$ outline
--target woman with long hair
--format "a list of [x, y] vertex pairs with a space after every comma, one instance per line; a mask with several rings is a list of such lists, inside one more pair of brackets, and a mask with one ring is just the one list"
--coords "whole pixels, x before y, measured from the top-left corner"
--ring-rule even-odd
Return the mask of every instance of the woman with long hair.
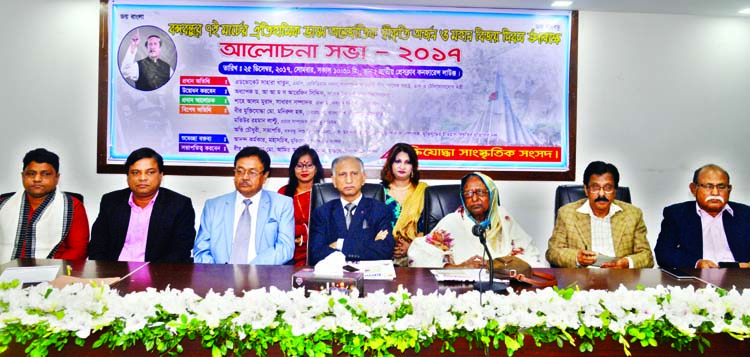
[[414, 238], [423, 234], [423, 230], [420, 218], [424, 204], [424, 192], [427, 184], [420, 182], [417, 153], [411, 145], [404, 143], [397, 143], [390, 150], [384, 166], [381, 171], [381, 182], [385, 190], [386, 204], [393, 212], [393, 235], [395, 242], [393, 258], [394, 264], [398, 266], [408, 266], [407, 254], [410, 244]]
[[323, 182], [324, 176], [324, 171], [318, 155], [316, 151], [307, 145], [304, 145], [297, 148], [290, 159], [288, 184], [279, 189], [277, 193], [292, 197], [294, 206], [295, 226], [295, 249], [293, 257], [294, 265], [305, 265], [307, 256], [308, 228], [310, 209], [311, 192], [313, 184]]

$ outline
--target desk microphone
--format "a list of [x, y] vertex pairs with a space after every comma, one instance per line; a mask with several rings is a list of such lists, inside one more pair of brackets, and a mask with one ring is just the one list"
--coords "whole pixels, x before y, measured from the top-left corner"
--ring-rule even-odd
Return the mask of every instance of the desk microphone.
[[487, 254], [490, 263], [489, 268], [489, 282], [483, 282], [479, 281], [474, 284], [475, 290], [479, 290], [481, 292], [488, 291], [492, 291], [499, 294], [506, 292], [507, 285], [500, 283], [494, 283], [494, 265], [492, 256], [486, 242], [486, 229], [480, 224], [475, 224], [472, 229], [472, 233], [479, 238], [480, 243], [483, 245], [485, 253]]

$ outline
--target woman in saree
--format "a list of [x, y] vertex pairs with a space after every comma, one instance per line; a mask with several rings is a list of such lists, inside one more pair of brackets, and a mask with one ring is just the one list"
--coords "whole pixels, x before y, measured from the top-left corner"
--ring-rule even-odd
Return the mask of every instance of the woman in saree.
[[408, 266], [407, 254], [410, 244], [415, 237], [423, 235], [420, 217], [424, 206], [424, 192], [427, 184], [420, 181], [417, 153], [411, 145], [404, 143], [397, 143], [390, 149], [384, 166], [381, 171], [381, 182], [385, 191], [385, 203], [392, 210], [394, 219], [392, 224], [395, 243], [393, 256], [394, 266]]
[[306, 265], [308, 234], [308, 226], [310, 211], [311, 192], [313, 184], [323, 182], [324, 175], [324, 171], [318, 155], [316, 151], [307, 145], [304, 145], [297, 148], [290, 159], [288, 184], [279, 189], [277, 193], [292, 197], [294, 206], [295, 228], [295, 250], [293, 256], [294, 265]]

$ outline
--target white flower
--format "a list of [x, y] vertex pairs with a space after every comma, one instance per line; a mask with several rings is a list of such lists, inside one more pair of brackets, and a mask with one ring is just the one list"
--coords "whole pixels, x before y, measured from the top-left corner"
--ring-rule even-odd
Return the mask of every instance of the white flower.
[[[305, 298], [303, 289], [283, 291], [275, 287], [246, 291], [237, 297], [232, 289], [222, 293], [210, 291], [203, 298], [190, 289], [180, 290], [168, 288], [162, 291], [152, 289], [122, 295], [108, 287], [74, 284], [57, 290], [44, 283], [31, 287], [0, 290], [0, 329], [12, 324], [31, 326], [46, 323], [50, 333], [70, 331], [80, 338], [88, 338], [92, 331], [103, 328], [118, 320], [124, 322], [123, 333], [127, 334], [146, 329], [164, 329], [176, 333], [181, 324], [180, 316], [201, 321], [210, 328], [218, 328], [223, 321], [244, 340], [244, 328], [273, 330], [281, 324], [290, 325], [293, 336], [306, 336], [321, 331], [344, 331], [367, 338], [374, 334], [411, 330], [418, 331], [420, 341], [435, 336], [438, 332], [462, 329], [473, 331], [485, 328], [490, 321], [496, 322], [500, 331], [512, 326], [525, 330], [536, 327], [575, 330], [582, 326], [595, 329], [605, 328], [601, 317], [609, 315], [609, 332], [624, 333], [629, 326], [636, 326], [652, 320], [666, 320], [686, 336], [694, 336], [700, 327], [711, 326], [711, 332], [749, 336], [750, 330], [742, 321], [750, 315], [750, 290], [729, 290], [724, 296], [715, 288], [701, 289], [659, 286], [642, 290], [629, 290], [622, 286], [614, 291], [576, 291], [566, 299], [551, 288], [532, 291], [511, 291], [507, 296], [469, 292], [459, 295], [452, 291], [425, 294], [420, 290], [412, 294], [402, 288], [392, 293], [378, 291], [359, 298], [336, 293], [329, 295], [317, 293]], [[161, 311], [176, 319], [154, 319]]]

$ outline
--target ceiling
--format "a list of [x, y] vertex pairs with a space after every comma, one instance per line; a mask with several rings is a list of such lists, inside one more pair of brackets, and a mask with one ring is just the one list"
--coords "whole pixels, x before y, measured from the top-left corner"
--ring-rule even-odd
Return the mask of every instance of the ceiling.
[[[747, 17], [750, 21], [750, 15], [739, 15], [738, 10], [750, 7], [750, 0], [575, 0], [570, 9], [589, 11], [622, 12], [675, 14], [682, 14], [706, 16], [735, 17]], [[516, 8], [551, 9], [552, 0], [326, 0], [297, 1], [301, 3], [380, 5], [445, 6], [479, 7], [488, 8]], [[259, 0], [263, 2], [296, 2], [292, 0]]]

